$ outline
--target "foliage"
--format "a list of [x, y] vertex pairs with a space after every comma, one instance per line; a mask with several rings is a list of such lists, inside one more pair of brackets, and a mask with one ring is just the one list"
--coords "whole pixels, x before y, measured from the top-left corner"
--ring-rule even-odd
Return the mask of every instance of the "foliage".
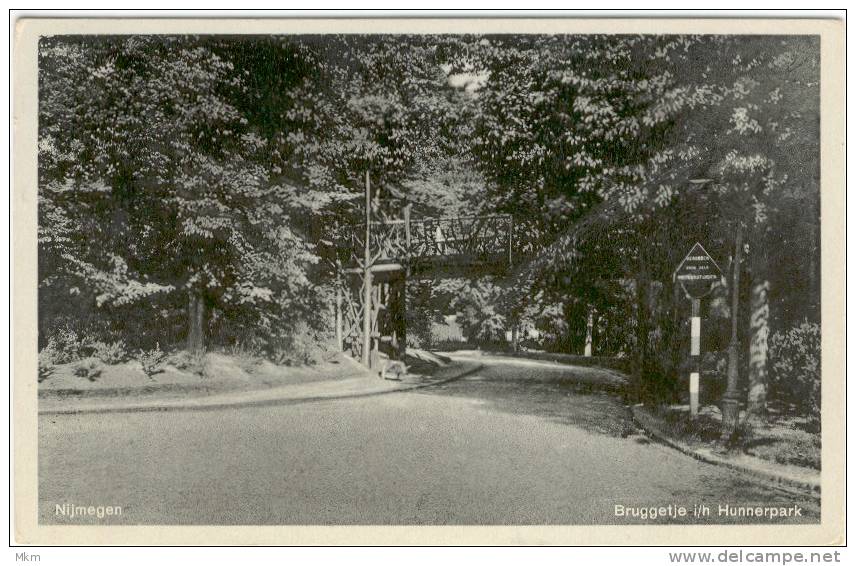
[[248, 373], [253, 373], [258, 367], [262, 360], [263, 353], [257, 345], [251, 342], [236, 342], [225, 349], [226, 354], [235, 360], [239, 367]]
[[444, 315], [453, 314], [449, 310], [450, 299], [448, 295], [449, 281], [436, 282], [428, 280], [413, 279], [407, 282], [406, 291], [406, 318], [408, 347], [429, 349], [435, 347], [432, 329], [435, 323], [443, 321]]
[[[674, 315], [682, 307], [670, 291], [655, 297], [653, 284], [671, 282], [671, 271], [696, 239], [718, 257], [727, 259], [736, 224], [748, 227], [754, 278], [769, 277], [758, 257], [788, 256], [796, 281], [816, 280], [817, 258], [819, 61], [816, 37], [679, 36], [591, 36], [571, 37], [544, 36], [465, 39], [468, 62], [488, 76], [478, 90], [472, 150], [489, 182], [491, 205], [533, 219], [526, 233], [545, 242], [537, 259], [526, 266], [532, 276], [520, 277], [521, 303], [543, 291], [547, 305], [564, 304], [554, 317], [559, 346], [569, 352], [579, 340], [579, 320], [591, 306], [602, 312], [624, 310], [616, 319], [627, 321], [639, 331], [626, 335], [614, 349], [634, 353], [640, 378], [664, 382], [675, 377], [679, 330]], [[769, 295], [781, 305], [805, 303], [788, 279]], [[779, 228], [776, 237], [799, 242], [802, 258], [767, 241], [772, 226]], [[615, 282], [624, 279], [646, 289], [629, 302]], [[802, 207], [800, 222], [776, 221], [795, 217], [795, 205]]]
[[329, 358], [335, 352], [328, 332], [312, 328], [304, 323], [300, 323], [281, 339], [280, 343], [272, 351], [272, 361], [279, 365], [315, 365]]
[[164, 372], [164, 365], [168, 355], [162, 351], [159, 344], [156, 344], [155, 348], [148, 350], [139, 350], [137, 358], [143, 371], [151, 380], [155, 374]]
[[[409, 344], [431, 346], [431, 324], [455, 313], [470, 339], [496, 343], [512, 328], [541, 331], [540, 347], [572, 354], [582, 351], [588, 312], [596, 312], [594, 353], [631, 358], [639, 378], [654, 382], [649, 389], [667, 397], [679, 371], [686, 303], [672, 284], [672, 271], [692, 244], [701, 240], [727, 271], [736, 226], [745, 228], [752, 280], [770, 279], [770, 321], [783, 328], [803, 318], [817, 320], [819, 286], [819, 44], [810, 36], [547, 35], [343, 36], [263, 37], [161, 36], [45, 37], [39, 50], [39, 329], [45, 369], [87, 356], [121, 359], [120, 339], [150, 353], [203, 334], [209, 346], [228, 347], [248, 363], [262, 353], [283, 364], [315, 363], [327, 356], [331, 323], [331, 234], [363, 221], [363, 182], [368, 172], [373, 188], [372, 214], [378, 220], [397, 218], [406, 201], [416, 216], [504, 212], [515, 214], [514, 253], [519, 266], [509, 274], [478, 281], [448, 280], [408, 285]], [[792, 339], [779, 337], [776, 346], [790, 353]], [[204, 372], [202, 360], [187, 359], [188, 366]]]
[[52, 358], [54, 363], [61, 364], [72, 362], [81, 358], [86, 345], [84, 339], [69, 325], [60, 328], [49, 337], [47, 348], [53, 353]]
[[[484, 278], [474, 281], [464, 279], [449, 280], [438, 286], [438, 293], [448, 307], [456, 316], [456, 322], [461, 326], [464, 336], [471, 342], [481, 341], [487, 343], [505, 341], [506, 317], [500, 310], [501, 306], [502, 288], [490, 279]], [[436, 320], [440, 319], [439, 315]]]
[[770, 397], [778, 403], [794, 408], [802, 414], [811, 418], [815, 425], [819, 425], [820, 418], [821, 386], [820, 361], [821, 333], [819, 324], [805, 321], [799, 325], [784, 331], [776, 332], [771, 336], [769, 345], [770, 349], [771, 368]]
[[311, 286], [306, 270], [317, 261], [293, 216], [294, 188], [260, 162], [285, 147], [272, 148], [274, 141], [259, 127], [259, 117], [238, 103], [247, 95], [249, 68], [236, 69], [220, 42], [190, 37], [148, 36], [116, 38], [43, 38], [40, 51], [40, 235], [40, 288], [49, 311], [55, 303], [69, 301], [80, 311], [112, 310], [149, 319], [159, 302], [174, 310], [183, 308], [188, 293], [200, 295], [208, 306], [254, 313], [272, 301], [288, 302]]
[[92, 356], [100, 360], [108, 365], [117, 364], [126, 361], [129, 357], [124, 339], [111, 342], [97, 341], [90, 344], [92, 351]]
[[756, 431], [755, 436], [746, 442], [744, 448], [745, 452], [760, 458], [773, 461], [781, 464], [813, 468], [817, 470], [821, 470], [821, 435], [814, 432], [807, 432], [802, 430], [793, 422], [776, 422], [776, 428], [782, 427], [785, 431], [779, 430], [779, 434], [766, 436], [760, 431]]
[[103, 372], [103, 365], [102, 361], [94, 357], [88, 357], [76, 361], [73, 366], [73, 371], [74, 375], [94, 381]]
[[203, 376], [205, 368], [205, 352], [200, 350], [192, 351], [181, 350], [173, 353], [165, 358], [164, 363], [168, 363], [177, 369], [198, 375]]
[[56, 368], [57, 351], [55, 342], [49, 341], [47, 345], [38, 352], [38, 381], [40, 382], [50, 377], [55, 372]]
[[[101, 37], [97, 38], [44, 37], [40, 45], [39, 195], [40, 295], [46, 317], [95, 312], [130, 333], [149, 333], [145, 328], [125, 328], [127, 320], [183, 319], [189, 327], [199, 322], [184, 317], [188, 294], [198, 296], [205, 306], [201, 332], [222, 330], [224, 320], [236, 335], [249, 328], [270, 328], [296, 318], [316, 327], [318, 280], [325, 271], [315, 250], [320, 217], [335, 222], [352, 221], [360, 215], [349, 203], [361, 193], [362, 173], [370, 167], [378, 198], [408, 192], [431, 208], [441, 196], [452, 207], [465, 196], [449, 200], [447, 182], [425, 182], [438, 168], [438, 156], [450, 154], [439, 133], [454, 114], [454, 94], [436, 61], [433, 49], [416, 37], [398, 42], [366, 41], [344, 36], [317, 43], [310, 38], [204, 38], [188, 36]], [[415, 180], [402, 189], [411, 174]]]

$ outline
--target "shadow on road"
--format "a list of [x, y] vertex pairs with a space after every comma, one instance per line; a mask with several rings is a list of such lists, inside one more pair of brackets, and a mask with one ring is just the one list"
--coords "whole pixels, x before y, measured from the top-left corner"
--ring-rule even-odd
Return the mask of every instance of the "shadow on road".
[[538, 416], [562, 424], [577, 427], [590, 432], [616, 437], [626, 437], [638, 432], [620, 398], [622, 384], [618, 375], [613, 372], [596, 368], [555, 365], [519, 360], [485, 358], [481, 360], [485, 366], [482, 370], [456, 381], [424, 389], [421, 395], [440, 395], [472, 399], [481, 403], [483, 410]]

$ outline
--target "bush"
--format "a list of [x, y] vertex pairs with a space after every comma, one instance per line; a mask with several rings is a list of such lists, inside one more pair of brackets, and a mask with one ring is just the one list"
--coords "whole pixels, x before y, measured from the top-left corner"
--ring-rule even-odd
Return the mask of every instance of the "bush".
[[261, 362], [261, 351], [259, 347], [252, 343], [242, 342], [238, 342], [226, 348], [225, 353], [234, 359], [237, 365], [247, 373], [253, 373], [258, 367]]
[[166, 354], [160, 350], [159, 343], [156, 343], [155, 348], [147, 351], [140, 350], [138, 357], [138, 360], [142, 367], [143, 372], [150, 378], [155, 374], [163, 372], [164, 370], [163, 366], [166, 361]]
[[52, 375], [56, 368], [56, 362], [57, 354], [55, 342], [53, 340], [49, 340], [47, 345], [38, 353], [38, 381], [40, 382], [46, 379]]
[[308, 324], [300, 322], [294, 327], [290, 333], [280, 338], [271, 350], [271, 361], [279, 365], [315, 365], [329, 358], [336, 351], [329, 337], [322, 332], [312, 328]]
[[98, 358], [92, 357], [88, 357], [75, 362], [73, 369], [74, 375], [94, 381], [101, 373], [103, 369], [103, 363]]
[[192, 368], [194, 362], [193, 357], [190, 353], [182, 349], [174, 352], [167, 357], [166, 363], [168, 363], [175, 367], [176, 369], [184, 371]]
[[430, 344], [430, 341], [424, 341], [422, 337], [418, 334], [408, 331], [406, 338], [406, 344], [408, 348], [421, 349], [427, 349], [428, 344]]
[[[726, 389], [727, 383], [727, 370], [728, 356], [727, 351], [704, 352], [701, 357], [700, 368], [701, 372], [700, 379], [700, 403], [705, 404], [719, 404]], [[690, 357], [685, 357], [679, 367], [679, 374], [688, 380], [690, 372], [695, 371], [695, 363]], [[683, 391], [688, 392], [688, 381]]]
[[819, 324], [805, 321], [787, 331], [774, 333], [769, 340], [770, 370], [770, 382], [769, 393], [771, 401], [780, 404], [786, 409], [794, 409], [800, 414], [808, 417], [816, 426], [820, 422], [820, 393], [821, 389], [820, 354], [821, 337]]
[[206, 353], [202, 350], [191, 352], [185, 350], [181, 350], [176, 352], [164, 360], [164, 363], [170, 363], [177, 369], [198, 375], [203, 376], [205, 372], [205, 359]]
[[83, 357], [83, 351], [85, 347], [85, 342], [74, 329], [69, 326], [65, 326], [56, 331], [49, 339], [48, 344], [52, 346], [54, 359], [53, 360], [55, 364], [63, 364], [78, 360]]
[[127, 360], [126, 346], [123, 340], [105, 341], [98, 337], [98, 333], [94, 332], [91, 327], [80, 329], [71, 323], [67, 323], [56, 330], [49, 337], [45, 349], [49, 350], [54, 364], [63, 364], [85, 359], [91, 357], [97, 358], [107, 364], [120, 363]]
[[119, 340], [114, 342], [110, 342], [96, 341], [91, 343], [92, 355], [108, 365], [121, 363], [129, 359], [124, 340]]

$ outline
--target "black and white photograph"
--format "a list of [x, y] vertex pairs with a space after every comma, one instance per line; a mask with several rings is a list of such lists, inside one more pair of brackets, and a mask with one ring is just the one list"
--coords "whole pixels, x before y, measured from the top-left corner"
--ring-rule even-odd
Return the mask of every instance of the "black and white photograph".
[[[843, 244], [843, 210], [830, 227], [821, 209], [824, 122], [823, 43], [837, 27], [799, 32], [760, 26], [757, 33], [595, 31], [583, 32], [472, 25], [403, 33], [292, 24], [285, 33], [257, 32], [236, 24], [231, 31], [90, 32], [72, 25], [34, 40], [34, 178], [24, 191], [38, 223], [26, 258], [33, 266], [32, 372], [14, 376], [34, 410], [33, 499], [33, 527], [116, 526], [609, 526], [740, 525], [772, 528], [824, 525], [843, 537], [843, 501], [823, 497], [843, 490], [843, 455], [827, 461], [825, 441], [842, 451], [844, 397], [823, 392], [844, 390], [843, 311], [821, 318], [829, 299], [843, 306], [843, 282], [825, 279], [826, 247]], [[843, 202], [844, 184], [823, 189], [829, 203]]]

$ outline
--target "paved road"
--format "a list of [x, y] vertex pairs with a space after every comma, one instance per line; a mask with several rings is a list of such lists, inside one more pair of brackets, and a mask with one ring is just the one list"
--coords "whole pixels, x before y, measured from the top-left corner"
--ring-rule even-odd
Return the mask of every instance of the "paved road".
[[[648, 440], [635, 429], [616, 396], [599, 388], [611, 378], [598, 370], [486, 357], [486, 369], [456, 382], [413, 392], [274, 407], [241, 408], [206, 411], [40, 417], [40, 520], [44, 523], [207, 524], [571, 524], [753, 521], [717, 516], [718, 504], [800, 506], [804, 522], [818, 522], [820, 509], [807, 498], [791, 495], [730, 471], [702, 463]], [[647, 507], [673, 505], [709, 504], [713, 517], [646, 520], [615, 516], [615, 505]], [[55, 514], [57, 504], [122, 506], [121, 516], [67, 519]]]

